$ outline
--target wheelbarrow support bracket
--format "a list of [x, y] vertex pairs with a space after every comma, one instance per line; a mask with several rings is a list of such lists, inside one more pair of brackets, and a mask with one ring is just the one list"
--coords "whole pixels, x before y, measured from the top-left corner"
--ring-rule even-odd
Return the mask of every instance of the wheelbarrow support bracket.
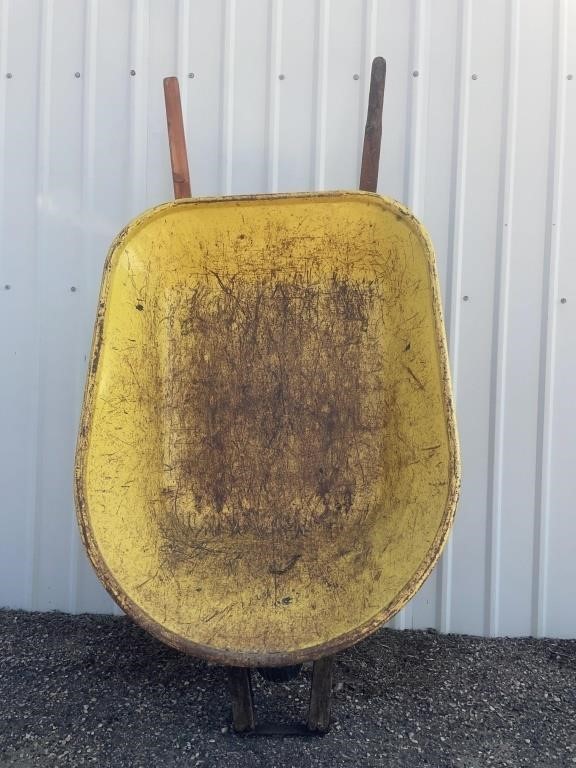
[[250, 668], [231, 667], [227, 669], [229, 690], [232, 702], [232, 719], [234, 731], [239, 734], [252, 735], [284, 736], [323, 735], [329, 731], [333, 668], [333, 655], [314, 661], [313, 668], [310, 700], [307, 724], [294, 724], [256, 723]]

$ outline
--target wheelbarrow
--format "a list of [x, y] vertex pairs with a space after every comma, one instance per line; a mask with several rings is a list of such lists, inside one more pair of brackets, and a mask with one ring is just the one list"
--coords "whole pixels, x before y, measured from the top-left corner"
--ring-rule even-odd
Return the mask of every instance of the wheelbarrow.
[[[237, 732], [257, 732], [249, 671], [258, 667], [271, 677], [287, 676], [305, 662], [314, 661], [310, 709], [306, 727], [260, 727], [260, 732], [327, 732], [333, 655], [368, 636], [400, 610], [424, 582], [439, 556], [453, 520], [459, 485], [459, 458], [438, 282], [432, 245], [422, 225], [402, 204], [367, 191], [191, 199], [179, 112], [168, 109], [175, 191], [187, 197], [148, 210], [131, 222], [113, 242], [104, 270], [76, 458], [76, 501], [84, 545], [101, 581], [123, 610], [150, 633], [176, 649], [228, 667], [234, 726]], [[384, 71], [382, 60], [375, 60], [363, 164], [364, 187], [376, 187], [379, 145], [378, 113], [381, 109]], [[166, 84], [167, 95], [177, 96], [173, 79]]]

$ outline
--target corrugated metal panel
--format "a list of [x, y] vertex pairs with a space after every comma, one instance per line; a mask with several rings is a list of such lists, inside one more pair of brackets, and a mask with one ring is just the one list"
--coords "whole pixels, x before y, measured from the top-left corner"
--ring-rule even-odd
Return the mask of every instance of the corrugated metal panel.
[[84, 375], [103, 259], [114, 234], [138, 211], [172, 197], [161, 79], [170, 74], [180, 75], [194, 195], [356, 187], [370, 62], [376, 53], [387, 57], [388, 69], [380, 191], [409, 204], [428, 226], [437, 247], [464, 457], [462, 499], [452, 539], [435, 573], [393, 624], [483, 634], [576, 635], [573, 602], [576, 480], [570, 465], [576, 422], [572, 377], [576, 372], [573, 338], [576, 275], [570, 244], [576, 242], [576, 152], [571, 138], [576, 134], [576, 9], [570, 0], [411, 0], [267, 0], [133, 0], [128, 4], [111, 0], [0, 0], [0, 421], [1, 535], [0, 542], [0, 604], [35, 609], [110, 611], [114, 606], [96, 581], [79, 542], [73, 513], [72, 463]]

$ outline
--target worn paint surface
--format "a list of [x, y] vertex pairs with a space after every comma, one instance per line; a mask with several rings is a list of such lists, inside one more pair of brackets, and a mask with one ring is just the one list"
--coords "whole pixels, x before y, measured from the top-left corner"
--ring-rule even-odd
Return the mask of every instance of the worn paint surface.
[[199, 655], [229, 663], [276, 664], [316, 657], [353, 643], [392, 616], [417, 590], [439, 555], [453, 517], [459, 480], [458, 454], [433, 253], [425, 232], [404, 207], [378, 196], [364, 193], [331, 194], [181, 201], [150, 210], [123, 231], [111, 249], [105, 271], [77, 456], [77, 503], [85, 544], [102, 581], [126, 611], [165, 641]]

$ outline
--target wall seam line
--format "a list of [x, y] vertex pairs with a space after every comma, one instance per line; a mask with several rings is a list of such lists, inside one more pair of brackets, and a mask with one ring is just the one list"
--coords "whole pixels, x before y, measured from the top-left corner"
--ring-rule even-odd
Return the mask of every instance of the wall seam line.
[[[5, 189], [5, 169], [6, 149], [7, 89], [8, 49], [8, 39], [9, 7], [8, 0], [1, 0], [0, 5], [0, 181], [0, 246], [4, 246], [5, 232], [5, 215], [4, 211]], [[5, 249], [0, 247], [0, 268], [4, 277], [5, 262], [3, 256]]]
[[377, 6], [375, 0], [364, 0], [363, 11], [362, 49], [364, 53], [362, 64], [360, 85], [361, 89], [361, 96], [359, 100], [359, 114], [358, 131], [359, 139], [357, 143], [356, 164], [356, 179], [358, 184], [360, 179], [365, 123], [367, 114], [372, 61], [375, 55], [377, 16]]
[[[188, 73], [192, 68], [190, 57], [190, 28], [191, 22], [190, 3], [186, 0], [178, 0], [177, 15], [177, 20], [178, 28], [176, 33], [177, 45], [177, 76], [179, 80], [184, 128], [185, 136], [189, 120], [190, 100], [190, 85]], [[194, 194], [194, 181], [191, 167], [190, 169], [190, 178], [191, 194]], [[188, 161], [190, 167], [189, 147], [187, 142]]]
[[225, 4], [225, 11], [223, 15], [222, 82], [222, 109], [221, 192], [224, 196], [232, 194], [233, 173], [234, 125], [234, 75], [235, 41], [236, 0], [227, 0]]
[[[425, 2], [421, 0], [413, 0], [413, 14], [414, 18], [411, 48], [411, 65], [412, 71], [406, 74], [410, 87], [410, 97], [408, 103], [408, 130], [409, 140], [406, 146], [405, 169], [405, 199], [408, 206], [416, 215], [420, 215], [422, 184], [422, 176], [424, 164], [425, 131], [423, 125], [426, 109], [429, 86], [429, 70], [423, 71], [430, 45], [429, 34], [429, 20]], [[418, 77], [414, 76], [414, 72], [418, 72]]]
[[281, 94], [279, 77], [282, 58], [282, 32], [283, 0], [271, 0], [268, 36], [268, 82], [267, 97], [268, 101], [267, 118], [268, 149], [267, 164], [267, 182], [268, 192], [278, 193], [279, 177], [279, 145], [280, 123], [280, 104]]
[[557, 318], [557, 286], [560, 251], [560, 217], [562, 192], [564, 138], [563, 124], [564, 120], [566, 91], [561, 74], [565, 63], [567, 47], [567, 0], [559, 0], [554, 27], [555, 57], [552, 74], [554, 81], [551, 85], [553, 95], [550, 113], [549, 133], [549, 162], [546, 219], [545, 252], [550, 257], [549, 270], [544, 274], [539, 382], [535, 504], [533, 611], [532, 631], [535, 636], [545, 636], [546, 624], [549, 542], [551, 456], [552, 450], [552, 415], [553, 409], [555, 341]]
[[[467, 166], [469, 96], [468, 76], [470, 67], [472, 15], [471, 0], [463, 0], [460, 10], [459, 28], [461, 44], [458, 54], [457, 77], [457, 98], [454, 118], [456, 140], [454, 144], [452, 177], [450, 243], [448, 250], [448, 259], [447, 272], [448, 277], [447, 326], [454, 400], [457, 402], [459, 361], [458, 357], [461, 308], [462, 255], [463, 249], [465, 213], [463, 203], [466, 184]], [[451, 632], [452, 620], [451, 612], [453, 567], [453, 547], [454, 531], [447, 541], [439, 566], [440, 576], [440, 589], [438, 609], [438, 622], [442, 632]]]
[[[93, 196], [94, 178], [94, 108], [96, 69], [95, 65], [97, 25], [97, 9], [96, 0], [87, 0], [84, 7], [84, 33], [83, 40], [84, 50], [82, 108], [82, 141], [81, 222], [82, 284], [79, 289], [83, 291], [88, 282], [90, 271], [88, 267], [89, 255], [89, 223], [94, 206]], [[82, 549], [74, 510], [70, 534], [70, 550], [71, 554], [69, 576], [69, 611], [76, 614], [79, 610], [78, 587]], [[83, 313], [82, 321], [78, 323], [75, 341], [78, 349], [78, 360], [81, 356], [80, 352], [83, 347], [83, 340], [93, 323], [82, 303]], [[78, 420], [82, 405], [85, 374], [83, 369], [78, 367], [75, 390], [75, 412]]]
[[35, 454], [34, 501], [31, 509], [29, 559], [30, 565], [29, 600], [32, 611], [37, 607], [39, 546], [41, 523], [41, 497], [38, 492], [38, 484], [42, 476], [42, 457], [40, 451], [41, 436], [44, 428], [44, 421], [40, 405], [43, 398], [43, 348], [40, 342], [42, 323], [42, 298], [40, 277], [44, 243], [44, 217], [41, 212], [49, 185], [50, 171], [50, 152], [51, 128], [49, 91], [52, 72], [52, 60], [54, 9], [53, 0], [46, 0], [41, 6], [40, 28], [41, 32], [39, 63], [41, 68], [38, 79], [37, 160], [37, 205], [36, 240], [35, 249], [36, 267], [36, 283], [34, 287], [37, 299], [36, 330], [37, 355], [35, 412], [36, 434]]
[[131, 35], [130, 52], [137, 76], [132, 79], [130, 96], [131, 108], [131, 117], [129, 137], [129, 160], [130, 176], [129, 199], [129, 220], [146, 207], [147, 195], [147, 173], [148, 151], [147, 143], [148, 113], [148, 66], [146, 53], [149, 36], [149, 17], [148, 3], [141, 0], [133, 0], [131, 10]]
[[505, 410], [503, 405], [507, 387], [506, 368], [508, 341], [508, 317], [510, 282], [511, 222], [513, 200], [513, 186], [516, 152], [517, 99], [519, 63], [519, 13], [518, 0], [511, 1], [507, 20], [508, 30], [508, 53], [506, 60], [505, 86], [503, 95], [504, 105], [504, 128], [500, 150], [501, 176], [499, 186], [497, 263], [491, 369], [491, 409], [490, 418], [487, 541], [487, 566], [485, 613], [485, 630], [490, 637], [499, 633], [500, 602], [500, 579], [503, 455]]
[[315, 139], [313, 184], [314, 191], [322, 191], [325, 187], [326, 157], [327, 98], [328, 84], [328, 45], [330, 18], [328, 0], [320, 0], [318, 7], [317, 28], [316, 92]]

